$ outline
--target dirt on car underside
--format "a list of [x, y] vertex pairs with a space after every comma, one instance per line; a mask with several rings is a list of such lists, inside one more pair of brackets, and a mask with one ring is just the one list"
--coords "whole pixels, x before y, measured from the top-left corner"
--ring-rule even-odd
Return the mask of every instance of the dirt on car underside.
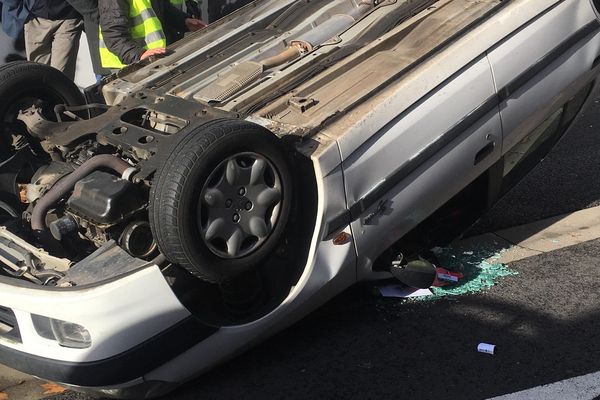
[[[177, 97], [210, 105], [221, 110], [268, 119], [277, 125], [292, 127], [295, 134], [307, 135], [363, 103], [389, 85], [402, 79], [405, 75], [492, 15], [507, 3], [500, 0], [384, 0], [375, 5], [348, 0], [296, 2], [257, 1], [199, 34], [188, 37], [173, 47], [173, 55], [125, 75], [104, 87], [104, 94], [109, 102], [119, 102], [126, 93], [148, 87]], [[337, 18], [340, 23], [327, 23]]]

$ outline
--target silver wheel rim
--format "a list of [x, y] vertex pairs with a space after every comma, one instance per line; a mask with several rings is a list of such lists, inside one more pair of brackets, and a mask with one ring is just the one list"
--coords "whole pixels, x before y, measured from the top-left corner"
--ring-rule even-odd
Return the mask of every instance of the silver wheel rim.
[[210, 251], [221, 258], [230, 259], [241, 258], [255, 251], [262, 246], [273, 231], [281, 213], [282, 189], [281, 179], [276, 169], [268, 159], [257, 153], [247, 152], [234, 155], [221, 162], [211, 173], [200, 193], [198, 204], [198, 223], [203, 241]]

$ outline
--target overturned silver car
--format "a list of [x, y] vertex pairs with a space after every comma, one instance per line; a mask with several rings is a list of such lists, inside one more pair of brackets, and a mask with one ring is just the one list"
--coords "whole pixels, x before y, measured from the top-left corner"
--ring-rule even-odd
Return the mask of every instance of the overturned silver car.
[[388, 267], [396, 254], [413, 252], [453, 239], [528, 172], [564, 134], [596, 91], [600, 50], [599, 0], [257, 0], [171, 47], [168, 56], [134, 65], [86, 90], [85, 98], [63, 75], [48, 67], [30, 63], [11, 63], [0, 67], [0, 213], [0, 362], [48, 380], [118, 398], [157, 397], [288, 326], [358, 280], [392, 276]]

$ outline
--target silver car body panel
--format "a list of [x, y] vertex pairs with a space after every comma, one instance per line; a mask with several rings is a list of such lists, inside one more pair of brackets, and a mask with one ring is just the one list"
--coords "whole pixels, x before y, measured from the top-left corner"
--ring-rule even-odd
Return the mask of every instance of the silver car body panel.
[[[353, 231], [361, 262], [359, 273], [362, 278], [371, 270], [371, 263], [383, 251], [407, 233], [462, 189], [469, 182], [473, 180], [500, 158], [502, 131], [497, 109], [491, 109], [475, 126], [457, 134], [456, 138], [406, 177], [373, 206], [366, 209], [364, 214], [352, 224]], [[378, 133], [376, 140], [368, 141], [343, 162], [348, 202], [351, 207], [384, 181], [408, 160], [417, 156], [414, 150], [425, 149], [457, 121], [458, 122], [496, 93], [489, 64], [484, 57], [421, 102], [419, 106], [403, 114]], [[482, 162], [475, 163], [475, 155], [489, 144], [495, 147]], [[375, 209], [383, 207], [381, 211]]]
[[[593, 32], [574, 43], [540, 73], [533, 77], [517, 91], [501, 102], [500, 110], [504, 132], [504, 153], [516, 145], [523, 137], [542, 122], [545, 116], [534, 113], [543, 105], [549, 104], [582, 75], [591, 70], [594, 62], [600, 53], [599, 33]], [[593, 10], [587, 6], [589, 2], [569, 1], [564, 1], [532, 23], [525, 27], [512, 37], [510, 41], [501, 44], [489, 51], [488, 55], [498, 89], [506, 87], [518, 76], [526, 72], [527, 68], [535, 64], [553, 51], [557, 43], [561, 43], [583, 29], [594, 20]]]

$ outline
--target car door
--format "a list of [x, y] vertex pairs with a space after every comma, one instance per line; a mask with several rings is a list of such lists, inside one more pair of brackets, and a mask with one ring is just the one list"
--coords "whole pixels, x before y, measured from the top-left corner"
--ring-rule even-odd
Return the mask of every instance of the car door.
[[500, 99], [500, 112], [503, 128], [504, 181], [502, 191], [506, 191], [528, 172], [551, 147], [566, 130], [591, 92], [592, 82], [596, 75], [593, 69], [597, 64], [600, 53], [600, 27], [590, 1], [566, 0], [556, 4], [489, 51], [488, 55], [492, 68]]
[[[348, 205], [353, 219], [352, 228], [355, 237], [358, 253], [367, 264], [385, 249], [413, 228], [486, 170], [500, 158], [502, 133], [493, 78], [488, 60], [484, 55], [465, 67], [378, 132], [343, 162]], [[359, 279], [362, 272], [370, 269], [370, 265], [359, 266]]]

